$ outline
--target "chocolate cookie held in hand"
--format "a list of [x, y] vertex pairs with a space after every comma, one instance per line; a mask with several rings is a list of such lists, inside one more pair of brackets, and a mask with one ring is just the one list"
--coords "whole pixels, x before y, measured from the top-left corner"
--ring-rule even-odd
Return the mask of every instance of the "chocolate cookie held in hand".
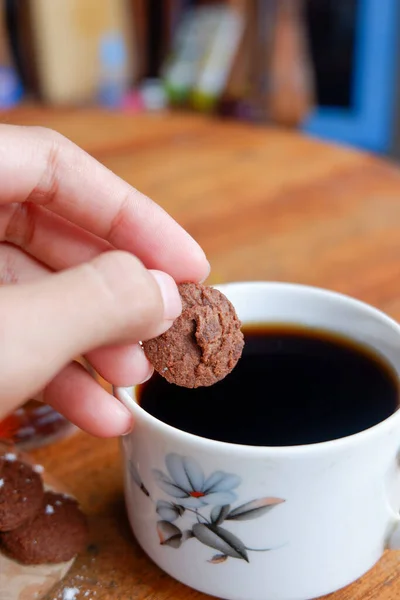
[[192, 283], [184, 283], [179, 286], [183, 309], [181, 314], [168, 331], [156, 338], [143, 343], [145, 354], [157, 372], [169, 381], [183, 387], [194, 388], [213, 385], [233, 370], [242, 354], [244, 339], [240, 328], [241, 324], [231, 303], [220, 291], [210, 287]]

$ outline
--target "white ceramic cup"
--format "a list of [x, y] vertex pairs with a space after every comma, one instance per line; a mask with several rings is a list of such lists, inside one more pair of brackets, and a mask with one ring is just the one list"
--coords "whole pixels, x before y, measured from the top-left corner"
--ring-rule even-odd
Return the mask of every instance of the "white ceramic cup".
[[[146, 413], [135, 401], [134, 388], [116, 388], [116, 396], [133, 412], [135, 423], [133, 431], [122, 439], [126, 502], [130, 522], [138, 542], [158, 566], [178, 580], [200, 591], [229, 600], [306, 600], [332, 592], [356, 580], [377, 562], [386, 548], [400, 546], [399, 510], [400, 496], [399, 452], [400, 448], [400, 410], [370, 429], [348, 437], [316, 444], [292, 447], [268, 447], [237, 445], [202, 438], [174, 428]], [[233, 303], [243, 323], [294, 323], [340, 333], [376, 349], [400, 374], [400, 326], [378, 310], [346, 296], [314, 288], [290, 284], [253, 282], [228, 284], [219, 287]]]

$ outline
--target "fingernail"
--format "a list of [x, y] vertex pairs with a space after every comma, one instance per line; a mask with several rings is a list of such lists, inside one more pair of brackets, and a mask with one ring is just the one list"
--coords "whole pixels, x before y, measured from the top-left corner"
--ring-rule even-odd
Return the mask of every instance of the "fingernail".
[[154, 370], [152, 367], [148, 375], [140, 381], [137, 385], [140, 385], [148, 381], [152, 376], [154, 372]]
[[206, 276], [201, 279], [200, 282], [201, 283], [202, 283], [209, 277], [211, 270], [211, 265], [207, 260], [208, 270]]
[[128, 430], [124, 432], [121, 436], [122, 437], [129, 435], [132, 431], [133, 427], [133, 422], [132, 422]]
[[128, 409], [119, 402], [115, 407], [114, 413], [114, 417], [119, 418], [120, 420], [119, 427], [115, 428], [120, 430], [116, 432], [116, 435], [121, 436], [127, 435], [132, 431], [133, 427], [133, 416], [128, 410]]
[[182, 313], [182, 304], [180, 295], [176, 284], [173, 278], [169, 275], [161, 271], [152, 270], [151, 272], [158, 284], [162, 295], [164, 306], [164, 320], [174, 320]]

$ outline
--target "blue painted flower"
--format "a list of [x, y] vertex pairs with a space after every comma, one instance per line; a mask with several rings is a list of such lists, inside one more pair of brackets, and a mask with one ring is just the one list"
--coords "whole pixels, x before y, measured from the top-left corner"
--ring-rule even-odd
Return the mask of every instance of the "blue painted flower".
[[179, 499], [177, 503], [186, 508], [197, 508], [207, 505], [225, 505], [230, 504], [235, 501], [237, 496], [233, 491], [240, 483], [241, 479], [236, 475], [227, 473], [220, 471], [216, 471], [206, 478], [201, 468], [196, 460], [173, 453], [166, 456], [166, 465], [169, 476], [158, 470], [153, 471], [159, 487], [168, 494], [174, 498]]

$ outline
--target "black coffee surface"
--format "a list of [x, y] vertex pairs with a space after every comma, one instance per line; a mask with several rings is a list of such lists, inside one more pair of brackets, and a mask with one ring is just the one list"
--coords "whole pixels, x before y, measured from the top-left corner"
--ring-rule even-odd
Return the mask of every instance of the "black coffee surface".
[[143, 409], [162, 421], [179, 429], [207, 438], [239, 444], [271, 446], [285, 446], [318, 443], [351, 435], [371, 427], [393, 414], [399, 405], [399, 380], [392, 366], [369, 349], [346, 339], [327, 332], [284, 325], [244, 327], [245, 343], [243, 355], [233, 372], [220, 382], [208, 388], [188, 389], [172, 385], [157, 374], [139, 388], [139, 401]]

